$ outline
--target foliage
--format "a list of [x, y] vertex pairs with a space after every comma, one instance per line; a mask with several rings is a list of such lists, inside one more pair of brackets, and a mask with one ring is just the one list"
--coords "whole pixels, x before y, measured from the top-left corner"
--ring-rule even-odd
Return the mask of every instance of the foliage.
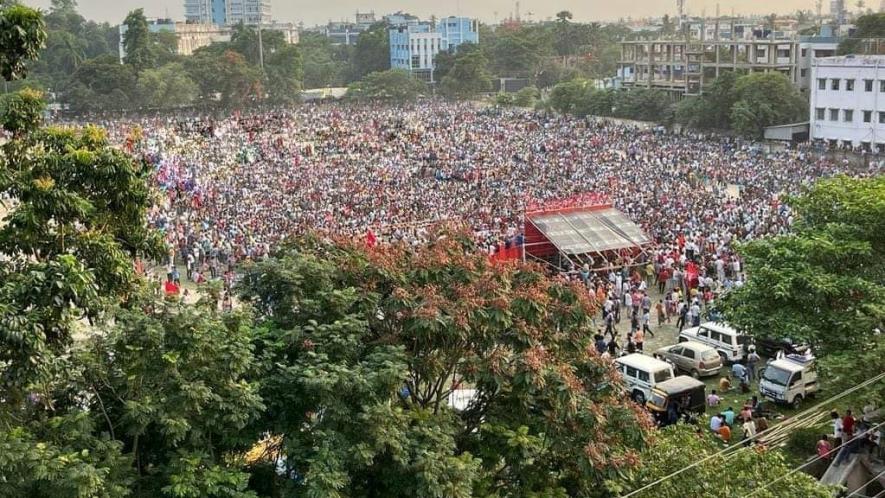
[[207, 303], [194, 306], [149, 302], [128, 310], [116, 310], [114, 324], [92, 337], [77, 361], [82, 363], [82, 389], [91, 393], [90, 412], [100, 414], [108, 432], [124, 443], [127, 454], [134, 462], [138, 479], [135, 486], [143, 495], [152, 496], [162, 490], [169, 497], [249, 496], [244, 491], [248, 475], [226, 464], [234, 453], [248, 449], [249, 440], [239, 437], [240, 431], [264, 409], [256, 383], [246, 378], [255, 366], [251, 343], [251, 329], [248, 317], [240, 315], [220, 315]]
[[261, 75], [255, 67], [248, 65], [241, 54], [232, 50], [226, 50], [219, 56], [213, 54], [209, 51], [201, 51], [196, 53], [185, 62], [185, 69], [193, 80], [200, 87], [200, 95], [204, 102], [210, 103], [218, 101], [225, 108], [241, 107], [256, 100], [262, 95]]
[[857, 18], [855, 22], [856, 30], [852, 37], [846, 38], [840, 42], [837, 52], [841, 55], [860, 53], [864, 39], [885, 37], [885, 13], [871, 13]]
[[[241, 23], [235, 26], [231, 37], [231, 41], [228, 48], [241, 54], [245, 60], [254, 66], [259, 66], [260, 54], [257, 31], [254, 27], [245, 25]], [[287, 44], [283, 33], [276, 30], [266, 29], [262, 29], [262, 39], [263, 53], [266, 61], [270, 55], [284, 48]]]
[[151, 108], [174, 108], [189, 105], [199, 96], [199, 87], [187, 74], [180, 63], [172, 63], [156, 69], [149, 69], [144, 71], [139, 75], [136, 87], [136, 93], [141, 104]]
[[[831, 490], [819, 484], [813, 477], [800, 472], [785, 476], [792, 469], [779, 450], [757, 447], [743, 448], [725, 455], [712, 456], [720, 450], [712, 436], [705, 433], [698, 434], [693, 426], [680, 424], [668, 427], [655, 434], [654, 440], [641, 455], [643, 465], [625, 472], [622, 478], [607, 482], [607, 489], [617, 496], [642, 487], [674, 472], [683, 470], [690, 465], [702, 462], [681, 475], [667, 479], [636, 495], [640, 498], [680, 498], [688, 496], [703, 498], [718, 498], [724, 496], [745, 496], [751, 493], [762, 498], [826, 498], [832, 496]], [[763, 490], [758, 489], [771, 483], [770, 487]]]
[[136, 72], [152, 67], [156, 64], [156, 55], [152, 49], [152, 39], [149, 31], [146, 17], [144, 15], [143, 9], [139, 8], [129, 13], [123, 23], [128, 28], [123, 37], [123, 46], [126, 53], [124, 60], [127, 64], [132, 66]]
[[337, 47], [333, 46], [328, 38], [321, 34], [308, 32], [302, 33], [298, 46], [303, 56], [304, 72], [303, 87], [308, 88], [319, 88], [333, 86], [341, 86], [345, 84], [345, 71], [348, 66], [349, 55], [347, 51], [351, 47], [343, 46]]
[[[497, 75], [508, 77], [532, 77], [543, 57], [552, 53], [550, 40], [546, 33], [540, 30], [520, 28], [500, 28], [496, 34], [488, 59], [493, 62], [493, 69]], [[479, 40], [483, 40], [482, 35]]]
[[285, 104], [298, 102], [301, 85], [304, 76], [302, 55], [297, 46], [287, 45], [272, 53], [266, 62], [266, 75], [269, 97], [272, 102]]
[[785, 76], [779, 73], [754, 73], [740, 77], [734, 84], [734, 104], [731, 110], [731, 124], [733, 129], [740, 133], [755, 137], [761, 137], [765, 127], [778, 124], [784, 124], [797, 121], [807, 114], [807, 103], [805, 99]]
[[360, 80], [369, 74], [375, 72], [382, 72], [390, 69], [390, 52], [388, 26], [386, 22], [377, 22], [360, 34], [355, 45], [352, 57], [352, 72], [351, 77], [352, 81]]
[[491, 77], [487, 70], [488, 62], [482, 52], [467, 45], [467, 50], [459, 50], [455, 57], [453, 66], [441, 81], [441, 90], [448, 96], [460, 98], [470, 98], [480, 93], [487, 92], [491, 89]]
[[528, 86], [513, 94], [507, 93], [501, 93], [496, 96], [496, 103], [499, 105], [508, 106], [533, 107], [540, 97], [540, 92], [536, 87]]
[[[155, 257], [164, 252], [158, 236], [146, 228], [144, 221], [151, 198], [146, 180], [150, 172], [149, 168], [110, 146], [103, 131], [91, 126], [81, 130], [37, 129], [33, 123], [12, 126], [30, 132], [2, 145], [0, 193], [17, 201], [8, 208], [5, 225], [0, 228], [0, 252], [4, 257], [0, 267], [0, 320], [7, 325], [2, 328], [0, 361], [5, 361], [4, 378], [8, 390], [23, 389], [42, 366], [40, 360], [46, 348], [59, 349], [68, 343], [74, 320], [83, 316], [96, 317], [101, 308], [98, 295], [125, 300], [138, 284], [131, 259], [140, 255]], [[35, 108], [43, 104], [25, 95], [23, 100]], [[33, 116], [35, 112], [20, 111], [18, 116]], [[2, 124], [14, 121], [7, 116], [0, 117]]]
[[[612, 365], [597, 356], [590, 341], [595, 304], [576, 286], [547, 279], [538, 268], [519, 264], [496, 265], [470, 247], [469, 237], [450, 233], [428, 246], [419, 248], [391, 247], [376, 251], [354, 244], [305, 239], [247, 270], [241, 292], [263, 318], [263, 332], [257, 346], [263, 356], [262, 393], [271, 415], [256, 430], [281, 435], [284, 460], [296, 479], [295, 496], [599, 496], [601, 482], [636, 464], [635, 453], [642, 445], [649, 420], [615, 388]], [[459, 386], [477, 390], [464, 411], [453, 410], [448, 402]]]
[[[790, 339], [811, 344], [816, 356], [821, 359], [820, 374], [828, 390], [838, 392], [881, 373], [881, 360], [885, 347], [885, 336], [880, 332], [885, 314], [885, 185], [885, 178], [880, 176], [867, 179], [836, 178], [819, 182], [800, 196], [787, 201], [795, 210], [796, 221], [793, 234], [754, 241], [740, 247], [749, 277], [746, 285], [728, 295], [723, 304], [728, 320], [753, 335]], [[864, 393], [865, 399], [885, 400], [885, 387], [880, 383]]]
[[610, 116], [620, 118], [647, 121], [660, 121], [664, 119], [670, 106], [670, 99], [664, 92], [639, 88], [626, 91], [596, 89], [590, 81], [579, 79], [574, 79], [557, 85], [552, 89], [549, 99], [552, 108], [560, 112], [569, 113], [581, 116], [593, 115], [598, 116]]
[[65, 96], [72, 109], [79, 112], [99, 110], [118, 110], [128, 108], [135, 100], [137, 77], [132, 66], [119, 64], [115, 56], [106, 55], [83, 62], [71, 77], [69, 85], [65, 92]]
[[413, 101], [420, 95], [426, 93], [426, 85], [422, 82], [413, 78], [407, 70], [393, 69], [385, 71], [371, 73], [362, 80], [348, 86], [347, 97], [354, 99], [383, 100], [397, 102]]
[[789, 436], [784, 446], [784, 451], [791, 455], [796, 459], [800, 461], [804, 461], [816, 454], [817, 448], [817, 444], [821, 437], [831, 431], [829, 427], [812, 427], [808, 428], [799, 428], [792, 431]]
[[45, 24], [41, 14], [35, 10], [16, 3], [9, 3], [1, 2], [0, 7], [0, 77], [7, 81], [21, 78], [25, 76], [28, 62], [36, 58], [46, 39]]

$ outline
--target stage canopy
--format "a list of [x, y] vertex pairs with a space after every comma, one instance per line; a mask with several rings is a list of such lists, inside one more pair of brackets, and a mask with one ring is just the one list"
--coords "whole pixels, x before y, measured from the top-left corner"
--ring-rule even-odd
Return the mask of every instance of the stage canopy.
[[630, 219], [612, 206], [605, 196], [586, 194], [579, 197], [551, 203], [531, 206], [525, 213], [525, 237], [524, 250], [525, 256], [545, 260], [557, 266], [562, 266], [553, 260], [561, 262], [563, 258], [578, 264], [589, 263], [598, 268], [623, 257], [634, 257], [643, 252], [644, 248], [652, 244], [652, 240]]
[[638, 226], [613, 207], [596, 211], [577, 211], [565, 213], [545, 213], [528, 217], [530, 222], [562, 253], [569, 255], [606, 252], [646, 245], [651, 242]]

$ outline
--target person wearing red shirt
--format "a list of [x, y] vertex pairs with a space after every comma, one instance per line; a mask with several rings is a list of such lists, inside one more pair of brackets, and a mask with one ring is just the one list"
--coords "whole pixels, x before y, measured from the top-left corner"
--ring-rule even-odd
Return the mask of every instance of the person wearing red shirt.
[[852, 415], [850, 408], [843, 417], [842, 424], [842, 429], [843, 445], [847, 444], [852, 439], [856, 420]]

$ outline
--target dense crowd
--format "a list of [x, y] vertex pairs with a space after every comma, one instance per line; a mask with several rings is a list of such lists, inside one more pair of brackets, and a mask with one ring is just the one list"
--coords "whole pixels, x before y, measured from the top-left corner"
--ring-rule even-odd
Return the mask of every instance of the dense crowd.
[[310, 229], [412, 244], [423, 241], [431, 225], [449, 219], [471, 227], [482, 247], [490, 249], [521, 234], [522, 213], [526, 202], [558, 199], [588, 192], [607, 193], [618, 208], [643, 227], [656, 242], [658, 262], [705, 256], [728, 270], [732, 264], [730, 248], [733, 242], [787, 231], [792, 220], [790, 210], [778, 198], [816, 179], [841, 172], [846, 166], [815, 158], [801, 149], [765, 154], [755, 144], [727, 138], [689, 135], [522, 110], [481, 109], [470, 105], [429, 102], [402, 107], [325, 104], [222, 118], [200, 117], [158, 118], [108, 124], [121, 144], [137, 125], [144, 131], [136, 151], [156, 166], [156, 181], [164, 196], [150, 213], [150, 223], [164, 231], [177, 256], [196, 263], [209, 263], [211, 273], [219, 271], [213, 266], [265, 255], [281, 239]]

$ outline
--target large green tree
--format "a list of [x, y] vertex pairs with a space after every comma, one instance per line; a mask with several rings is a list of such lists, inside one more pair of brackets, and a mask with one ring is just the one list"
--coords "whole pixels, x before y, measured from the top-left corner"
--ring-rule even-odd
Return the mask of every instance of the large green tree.
[[199, 93], [199, 87], [188, 75], [182, 64], [172, 63], [156, 69], [149, 69], [144, 71], [139, 75], [135, 90], [139, 104], [151, 108], [173, 108], [188, 105], [195, 101]]
[[16, 3], [0, 2], [0, 77], [7, 81], [23, 78], [26, 74], [27, 65], [36, 57], [46, 40], [45, 23], [39, 12]]
[[807, 116], [807, 102], [787, 78], [779, 73], [753, 73], [739, 78], [734, 84], [734, 103], [731, 109], [731, 127], [736, 131], [752, 137], [761, 137], [765, 127], [773, 125], [793, 123]]
[[352, 54], [351, 65], [352, 71], [351, 80], [359, 80], [373, 72], [380, 72], [390, 69], [390, 56], [388, 26], [386, 22], [378, 22], [359, 35]]
[[407, 70], [393, 69], [369, 74], [363, 79], [348, 86], [347, 97], [353, 99], [382, 100], [396, 102], [404, 102], [413, 101], [420, 95], [426, 93], [426, 85], [412, 76]]
[[286, 45], [270, 55], [266, 63], [266, 72], [267, 90], [271, 101], [279, 103], [292, 103], [298, 101], [304, 75], [302, 54], [298, 47], [293, 45]]
[[136, 72], [149, 68], [154, 67], [156, 63], [156, 52], [152, 50], [153, 40], [149, 31], [147, 20], [142, 9], [139, 8], [129, 13], [123, 23], [127, 28], [122, 40], [124, 49], [126, 53], [124, 61], [135, 68]]
[[[881, 331], [885, 322], [885, 176], [864, 179], [851, 179], [844, 177], [821, 181], [796, 198], [787, 199], [796, 219], [793, 234], [762, 239], [740, 247], [749, 277], [746, 285], [727, 295], [724, 308], [729, 321], [752, 334], [763, 337], [787, 338], [811, 344], [814, 352], [821, 360], [821, 381], [824, 389], [836, 392], [857, 384], [882, 372], [885, 337]], [[885, 400], [885, 381], [861, 393], [866, 399]]]
[[293, 484], [293, 496], [605, 496], [601, 483], [638, 463], [636, 451], [641, 450], [649, 419], [618, 391], [611, 364], [601, 359], [592, 348], [592, 315], [598, 308], [578, 286], [548, 279], [539, 268], [520, 264], [496, 265], [475, 250], [467, 236], [450, 233], [421, 248], [394, 247], [372, 250], [358, 244], [305, 239], [247, 270], [243, 280], [243, 296], [263, 318], [258, 348], [264, 358], [262, 392], [270, 415], [256, 430], [279, 435], [285, 465], [302, 479]]
[[447, 95], [460, 98], [471, 98], [481, 93], [490, 91], [492, 86], [491, 77], [488, 70], [488, 62], [483, 53], [472, 44], [466, 44], [460, 48], [454, 59], [454, 64], [441, 81], [441, 89]]

